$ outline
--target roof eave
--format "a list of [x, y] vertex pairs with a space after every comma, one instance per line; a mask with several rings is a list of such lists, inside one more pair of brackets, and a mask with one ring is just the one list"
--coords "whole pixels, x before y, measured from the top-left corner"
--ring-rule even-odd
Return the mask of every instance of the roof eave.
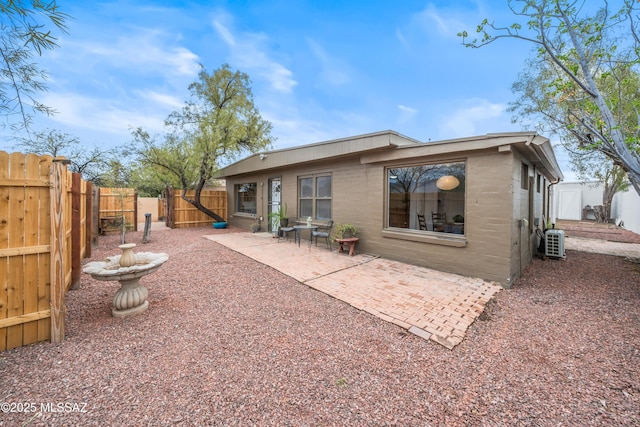
[[290, 166], [330, 160], [336, 158], [360, 155], [366, 153], [389, 150], [401, 146], [410, 146], [423, 144], [417, 141], [390, 130], [311, 144], [257, 153], [223, 168], [218, 171], [215, 178], [226, 178], [250, 173], [263, 172]]

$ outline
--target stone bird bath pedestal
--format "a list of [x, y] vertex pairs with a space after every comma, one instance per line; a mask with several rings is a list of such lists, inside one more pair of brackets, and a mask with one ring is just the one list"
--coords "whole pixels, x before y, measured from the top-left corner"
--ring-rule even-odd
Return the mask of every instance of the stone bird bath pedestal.
[[146, 252], [134, 253], [133, 249], [136, 245], [132, 243], [118, 246], [123, 250], [122, 255], [109, 257], [104, 261], [89, 262], [83, 267], [83, 272], [98, 280], [109, 281], [118, 281], [121, 286], [114, 296], [112, 313], [113, 317], [123, 318], [143, 312], [148, 308], [148, 290], [139, 282], [141, 278], [158, 270], [164, 262], [168, 261], [168, 255], [164, 253], [156, 253]]

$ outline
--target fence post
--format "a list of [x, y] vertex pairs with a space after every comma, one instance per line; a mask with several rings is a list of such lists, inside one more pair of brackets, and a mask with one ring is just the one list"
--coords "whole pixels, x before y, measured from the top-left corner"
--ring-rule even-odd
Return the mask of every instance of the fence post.
[[165, 222], [166, 226], [173, 229], [174, 227], [174, 193], [173, 188], [168, 186], [165, 190], [166, 206], [166, 213], [165, 211], [166, 218]]
[[81, 175], [78, 173], [72, 173], [72, 194], [71, 198], [72, 204], [71, 250], [72, 251], [71, 260], [72, 268], [70, 289], [79, 289], [80, 285], [81, 267], [81, 205]]
[[133, 210], [134, 210], [133, 215], [133, 231], [138, 231], [138, 214], [137, 216], [138, 210], [138, 196], [137, 192], [134, 193]]
[[57, 343], [64, 341], [64, 323], [66, 311], [64, 298], [65, 296], [65, 272], [63, 256], [66, 250], [66, 239], [64, 227], [64, 203], [65, 191], [66, 167], [61, 163], [54, 161], [51, 166], [50, 173], [50, 180], [51, 186], [50, 193], [51, 215], [50, 267], [51, 319], [51, 342]]
[[91, 238], [92, 245], [97, 245], [98, 237], [100, 233], [100, 225], [99, 221], [100, 217], [100, 186], [92, 188], [91, 196], [93, 201], [91, 215], [92, 219]]
[[86, 184], [86, 190], [85, 201], [86, 205], [85, 212], [85, 234], [86, 238], [85, 247], [85, 258], [90, 258], [92, 254], [93, 230], [93, 224], [92, 193], [92, 184], [89, 180]]
[[152, 214], [150, 213], [146, 213], [145, 216], [144, 234], [143, 235], [142, 243], [148, 243], [150, 239], [149, 239], [151, 228], [151, 218]]

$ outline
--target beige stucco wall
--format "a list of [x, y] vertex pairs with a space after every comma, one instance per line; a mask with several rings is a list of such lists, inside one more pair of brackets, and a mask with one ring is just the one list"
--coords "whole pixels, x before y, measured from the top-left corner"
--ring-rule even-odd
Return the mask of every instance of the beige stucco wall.
[[138, 197], [137, 200], [138, 205], [137, 210], [137, 223], [145, 223], [145, 213], [151, 213], [151, 218], [152, 222], [158, 221], [159, 203], [158, 198], [150, 197]]
[[297, 184], [299, 176], [309, 174], [332, 173], [332, 218], [337, 223], [346, 222], [355, 224], [360, 230], [358, 251], [449, 272], [491, 280], [509, 286], [531, 258], [531, 249], [521, 250], [520, 245], [531, 246], [530, 231], [522, 231], [516, 219], [528, 217], [528, 191], [520, 189], [520, 158], [512, 152], [485, 151], [463, 154], [457, 153], [454, 158], [443, 156], [429, 157], [427, 161], [466, 161], [466, 181], [465, 237], [403, 230], [385, 230], [386, 200], [386, 167], [425, 162], [426, 158], [415, 158], [391, 163], [376, 163], [362, 164], [357, 156], [317, 165], [308, 165], [240, 178], [227, 176], [228, 203], [231, 208], [229, 221], [233, 225], [248, 229], [254, 218], [234, 215], [234, 183], [258, 182], [258, 210], [256, 217], [264, 217], [262, 229], [266, 231], [268, 178], [275, 176], [282, 176], [283, 201], [287, 203], [289, 216], [293, 222], [297, 219]]
[[[537, 254], [539, 239], [536, 233], [536, 226], [543, 230], [546, 217], [548, 186], [549, 182], [544, 176], [540, 176], [540, 191], [538, 191], [537, 180], [540, 173], [533, 165], [520, 155], [515, 154], [512, 158], [512, 176], [513, 210], [513, 219], [511, 225], [512, 240], [511, 253], [511, 277], [510, 284], [519, 277], [530, 262]], [[530, 190], [521, 188], [521, 171], [522, 163], [527, 164], [531, 186]], [[529, 191], [532, 192], [533, 205], [531, 209]], [[539, 223], [536, 225], [536, 218]]]

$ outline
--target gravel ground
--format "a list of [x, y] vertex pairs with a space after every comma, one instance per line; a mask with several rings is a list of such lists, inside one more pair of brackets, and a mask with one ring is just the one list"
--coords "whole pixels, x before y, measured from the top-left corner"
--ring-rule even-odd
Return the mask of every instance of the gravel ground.
[[[152, 242], [136, 249], [169, 253], [170, 258], [158, 272], [141, 280], [149, 289], [150, 309], [138, 316], [119, 320], [110, 316], [111, 300], [119, 284], [95, 281], [84, 274], [81, 289], [68, 292], [66, 340], [62, 344], [41, 343], [0, 353], [0, 402], [27, 405], [34, 413], [0, 413], [0, 425], [163, 426], [177, 425], [308, 426], [330, 425], [381, 426], [601, 426], [640, 425], [640, 265], [622, 258], [569, 251], [565, 261], [535, 259], [512, 289], [500, 292], [470, 328], [464, 341], [452, 350], [430, 342], [307, 287], [282, 274], [204, 238], [212, 229], [152, 231]], [[118, 237], [101, 237], [91, 260], [117, 254]], [[50, 405], [61, 412], [41, 411], [40, 404]], [[141, 232], [129, 234], [132, 242], [141, 242]]]

